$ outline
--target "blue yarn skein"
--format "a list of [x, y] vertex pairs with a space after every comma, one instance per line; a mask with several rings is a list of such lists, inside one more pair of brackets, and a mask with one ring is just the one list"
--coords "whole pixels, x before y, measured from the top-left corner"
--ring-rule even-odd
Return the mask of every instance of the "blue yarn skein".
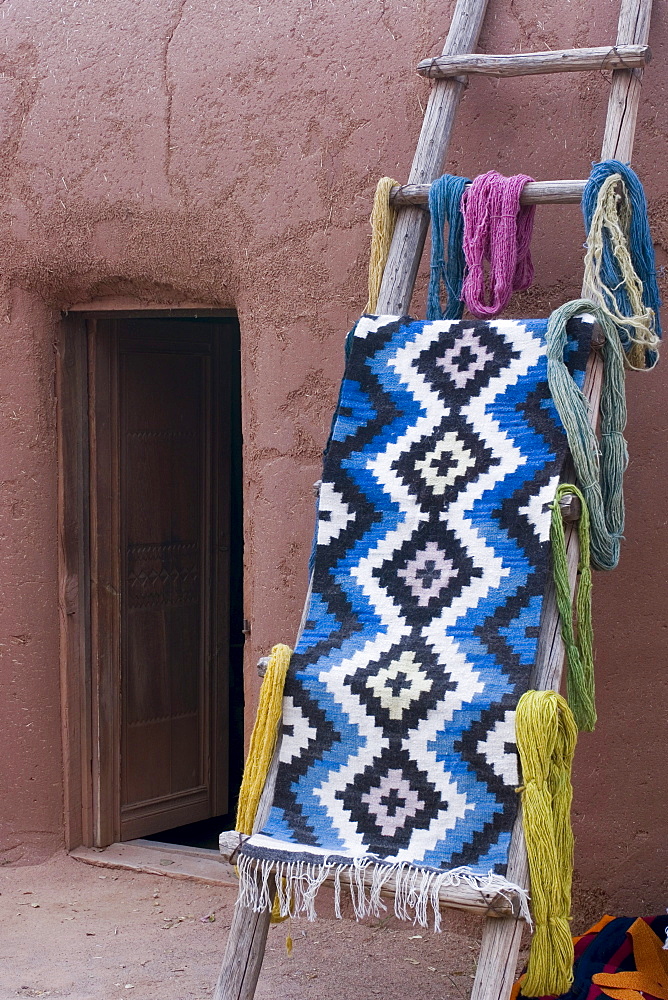
[[[627, 165], [617, 160], [611, 159], [594, 164], [583, 193], [581, 205], [586, 233], [589, 231], [599, 191], [604, 181], [612, 174], [619, 173], [625, 184], [632, 211], [629, 238], [629, 248], [633, 266], [643, 285], [643, 301], [646, 307], [651, 308], [655, 315], [655, 331], [660, 338], [661, 334], [659, 311], [661, 303], [656, 278], [656, 268], [654, 250], [650, 234], [647, 204], [642, 184], [636, 173]], [[609, 235], [604, 232], [604, 242], [601, 271], [601, 278], [614, 295], [620, 312], [625, 315], [632, 315], [632, 309], [625, 289], [620, 284], [622, 277], [610, 243]], [[625, 351], [629, 350], [631, 343], [627, 330], [620, 329], [620, 335]], [[647, 367], [651, 367], [656, 363], [657, 357], [655, 352], [647, 350]]]
[[[467, 178], [446, 174], [432, 182], [429, 193], [429, 207], [431, 215], [431, 265], [426, 316], [428, 320], [451, 319], [461, 318], [465, 306], [460, 297], [465, 268], [463, 248], [463, 217], [459, 208], [465, 185], [470, 182]], [[447, 221], [449, 225], [447, 264], [444, 258], [444, 228]], [[444, 311], [441, 307], [441, 281], [445, 286], [448, 300]]]

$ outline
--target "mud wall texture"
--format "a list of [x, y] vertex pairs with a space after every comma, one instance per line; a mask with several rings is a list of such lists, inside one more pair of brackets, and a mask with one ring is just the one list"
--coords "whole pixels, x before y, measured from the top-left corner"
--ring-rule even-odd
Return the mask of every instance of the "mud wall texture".
[[[418, 60], [440, 50], [454, 0], [390, 2], [155, 0], [150, 5], [121, 0], [6, 0], [0, 6], [0, 368], [1, 548], [0, 651], [3, 657], [0, 714], [1, 859], [38, 860], [63, 846], [58, 659], [55, 414], [53, 341], [60, 310], [88, 304], [175, 306], [186, 303], [237, 309], [242, 332], [245, 483], [246, 616], [252, 623], [246, 674], [249, 720], [259, 684], [251, 664], [277, 640], [292, 640], [300, 615], [313, 519], [312, 494], [342, 368], [344, 335], [364, 305], [371, 197], [378, 175], [406, 178], [430, 85], [413, 74]], [[668, 839], [665, 834], [668, 595], [668, 522], [665, 512], [668, 383], [663, 365], [654, 373], [629, 377], [630, 434], [627, 543], [617, 572], [595, 578], [600, 722], [597, 732], [581, 738], [576, 777], [575, 817], [580, 889], [604, 908], [648, 913], [667, 904]], [[472, 80], [458, 118], [446, 169], [471, 176], [490, 168], [542, 178], [585, 177], [599, 150], [608, 95], [604, 74], [565, 75], [502, 81]], [[491, 0], [480, 48], [493, 52], [608, 44], [615, 36], [618, 0], [565, 4], [560, 0]], [[657, 2], [652, 28], [653, 61], [646, 74], [633, 163], [645, 180], [660, 265], [668, 253], [668, 7]], [[512, 303], [509, 315], [541, 315], [579, 292], [584, 235], [577, 206], [539, 208], [534, 243], [535, 285]], [[412, 312], [423, 314], [424, 268]]]

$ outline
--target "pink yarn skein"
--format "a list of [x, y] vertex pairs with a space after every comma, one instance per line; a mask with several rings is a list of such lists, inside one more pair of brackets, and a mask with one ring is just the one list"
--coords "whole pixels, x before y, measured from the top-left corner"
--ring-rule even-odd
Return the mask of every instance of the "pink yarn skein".
[[[464, 221], [463, 246], [467, 269], [462, 288], [462, 296], [469, 311], [478, 318], [495, 317], [506, 307], [513, 292], [529, 288], [534, 274], [530, 251], [530, 243], [534, 224], [535, 206], [520, 206], [520, 196], [523, 186], [534, 178], [522, 174], [506, 177], [495, 171], [490, 171], [475, 178], [463, 194], [461, 206]], [[489, 292], [486, 296], [484, 261], [489, 261]]]

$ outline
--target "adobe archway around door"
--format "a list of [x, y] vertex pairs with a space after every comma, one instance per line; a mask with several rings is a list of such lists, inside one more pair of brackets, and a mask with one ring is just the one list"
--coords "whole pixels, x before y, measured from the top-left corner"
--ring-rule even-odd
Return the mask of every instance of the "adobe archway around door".
[[60, 659], [63, 732], [66, 847], [71, 850], [81, 845], [99, 847], [229, 811], [240, 768], [242, 709], [241, 649], [242, 645], [240, 491], [239, 348], [237, 315], [229, 310], [213, 310], [190, 305], [177, 309], [111, 307], [106, 301], [73, 310], [63, 318], [57, 344]]

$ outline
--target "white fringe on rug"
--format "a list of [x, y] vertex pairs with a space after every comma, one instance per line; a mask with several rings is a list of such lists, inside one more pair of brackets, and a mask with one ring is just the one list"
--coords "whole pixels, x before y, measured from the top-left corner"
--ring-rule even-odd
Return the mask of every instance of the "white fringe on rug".
[[426, 928], [430, 925], [430, 908], [435, 932], [440, 931], [441, 919], [439, 893], [442, 888], [466, 885], [485, 893], [498, 894], [510, 900], [514, 898], [519, 902], [520, 917], [532, 926], [526, 890], [491, 871], [485, 876], [476, 874], [466, 867], [440, 872], [418, 868], [407, 863], [383, 864], [368, 858], [351, 859], [350, 863], [332, 862], [313, 863], [304, 861], [289, 862], [241, 856], [238, 861], [240, 884], [237, 904], [260, 913], [272, 906], [271, 892], [275, 882], [281, 916], [316, 918], [315, 900], [320, 887], [327, 881], [333, 882], [335, 914], [341, 919], [341, 899], [342, 885], [348, 886], [356, 919], [372, 916], [378, 917], [388, 910], [380, 895], [385, 887], [394, 894], [394, 912], [397, 917]]

